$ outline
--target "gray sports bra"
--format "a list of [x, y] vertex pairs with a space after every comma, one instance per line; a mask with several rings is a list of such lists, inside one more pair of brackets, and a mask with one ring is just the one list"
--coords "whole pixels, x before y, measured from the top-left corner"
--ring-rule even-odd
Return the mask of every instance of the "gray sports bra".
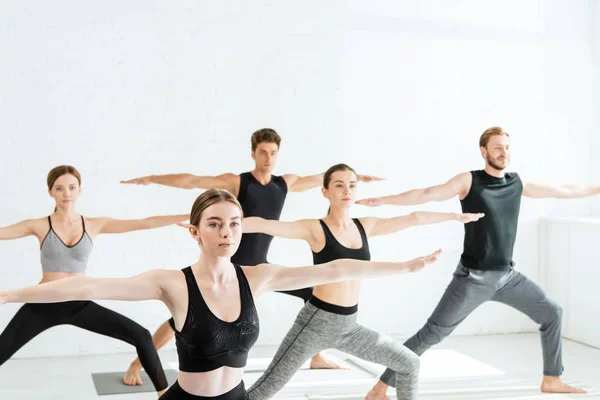
[[82, 236], [78, 242], [71, 246], [66, 245], [54, 231], [52, 225], [50, 217], [48, 219], [50, 228], [42, 243], [40, 251], [41, 257], [41, 263], [43, 272], [63, 272], [84, 273], [87, 267], [87, 262], [93, 246], [93, 242], [85, 230], [85, 223], [82, 215], [83, 232]]

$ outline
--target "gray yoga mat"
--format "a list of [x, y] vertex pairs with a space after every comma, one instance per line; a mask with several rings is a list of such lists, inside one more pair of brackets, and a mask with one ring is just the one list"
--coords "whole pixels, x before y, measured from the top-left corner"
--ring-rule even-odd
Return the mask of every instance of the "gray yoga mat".
[[[128, 386], [123, 383], [123, 378], [125, 371], [122, 372], [94, 373], [93, 372], [92, 377], [98, 396], [121, 394], [147, 392], [154, 392], [155, 389], [150, 379], [144, 370], [141, 373], [143, 384], [139, 386]], [[165, 372], [169, 386], [173, 384], [177, 379], [177, 371], [167, 369]]]

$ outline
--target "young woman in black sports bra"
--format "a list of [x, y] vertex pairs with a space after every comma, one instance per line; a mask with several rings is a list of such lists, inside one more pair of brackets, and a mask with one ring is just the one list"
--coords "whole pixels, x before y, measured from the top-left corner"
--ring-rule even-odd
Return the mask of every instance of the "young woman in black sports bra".
[[[331, 347], [367, 360], [388, 366], [393, 365], [397, 374], [397, 395], [399, 400], [416, 399], [419, 364], [419, 358], [405, 347], [389, 338], [356, 323], [361, 280], [349, 280], [319, 285], [313, 289], [313, 295], [300, 312], [266, 371], [249, 390], [250, 400], [268, 399], [276, 394], [312, 354]], [[327, 216], [321, 220], [313, 219], [288, 222], [261, 219], [257, 217], [245, 219], [244, 232], [262, 232], [270, 235], [304, 240], [311, 246], [316, 271], [322, 264], [339, 259], [370, 260], [368, 237], [389, 234], [413, 226], [431, 224], [454, 220], [465, 223], [478, 220], [483, 214], [464, 214], [419, 212], [393, 218], [368, 218], [353, 219], [349, 218], [349, 208], [354, 204], [357, 181], [355, 170], [344, 164], [338, 164], [330, 168], [324, 175], [323, 194], [329, 199], [331, 206]]]
[[230, 258], [237, 249], [242, 233], [242, 209], [233, 195], [223, 190], [211, 189], [199, 196], [192, 207], [189, 231], [201, 249], [200, 260], [183, 270], [154, 270], [129, 278], [108, 279], [79, 276], [33, 287], [0, 292], [0, 303], [15, 302], [46, 303], [73, 300], [108, 299], [133, 301], [160, 300], [166, 304], [174, 318], [180, 367], [177, 382], [162, 396], [161, 400], [200, 399], [236, 400], [248, 398], [243, 382], [243, 372], [248, 352], [258, 337], [259, 324], [253, 298], [265, 292], [280, 290], [290, 290], [344, 280], [363, 279], [419, 270], [437, 259], [441, 251], [406, 262], [374, 262], [351, 260], [334, 260], [315, 268], [311, 266], [291, 268], [270, 264], [263, 264], [253, 267], [242, 267], [231, 263]]
[[[300, 192], [319, 187], [323, 179], [323, 173], [307, 176], [299, 176], [295, 174], [274, 175], [273, 172], [279, 156], [281, 137], [274, 129], [264, 128], [254, 132], [251, 137], [251, 154], [255, 164], [252, 171], [239, 174], [227, 173], [216, 176], [202, 176], [187, 174], [154, 175], [121, 181], [125, 184], [156, 184], [188, 189], [208, 189], [217, 188], [227, 190], [237, 197], [245, 216], [255, 216], [267, 219], [279, 219], [288, 194], [292, 192]], [[258, 233], [242, 235], [237, 251], [232, 256], [232, 263], [247, 266], [251, 266], [267, 263], [267, 257], [273, 236]], [[173, 338], [175, 331], [174, 320], [171, 318], [160, 326], [153, 336], [153, 340], [158, 350]], [[124, 377], [124, 382], [129, 385], [142, 385], [140, 373], [142, 366], [138, 358], [131, 363]], [[339, 367], [320, 352], [311, 359], [311, 369], [327, 369]], [[306, 302], [312, 296], [312, 288], [308, 287], [295, 290], [278, 292], [297, 297]], [[381, 178], [367, 175], [358, 175], [358, 181], [369, 182], [381, 180]]]

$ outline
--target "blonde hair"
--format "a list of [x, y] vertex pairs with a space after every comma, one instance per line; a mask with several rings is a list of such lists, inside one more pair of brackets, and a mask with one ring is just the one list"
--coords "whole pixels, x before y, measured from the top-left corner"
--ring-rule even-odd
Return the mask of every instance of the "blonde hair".
[[495, 126], [485, 130], [481, 136], [479, 142], [480, 147], [486, 147], [491, 137], [494, 136], [503, 135], [509, 137], [509, 134], [500, 127], [496, 126]]

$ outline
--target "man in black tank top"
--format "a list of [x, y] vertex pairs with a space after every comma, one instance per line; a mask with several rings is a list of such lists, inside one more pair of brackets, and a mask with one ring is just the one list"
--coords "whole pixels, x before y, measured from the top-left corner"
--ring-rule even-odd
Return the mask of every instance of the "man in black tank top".
[[[264, 128], [253, 133], [251, 138], [252, 154], [255, 165], [254, 171], [238, 174], [228, 173], [216, 176], [200, 176], [189, 174], [153, 175], [124, 181], [120, 183], [147, 185], [151, 183], [186, 189], [225, 189], [235, 195], [242, 206], [245, 217], [255, 216], [267, 219], [279, 219], [285, 202], [287, 192], [301, 192], [321, 186], [323, 182], [323, 173], [314, 175], [301, 177], [293, 174], [279, 176], [271, 175], [277, 161], [281, 138], [274, 129]], [[233, 263], [245, 266], [253, 266], [267, 262], [267, 254], [273, 237], [265, 234], [243, 234], [239, 248], [232, 258]], [[169, 320], [158, 329], [154, 336], [154, 343], [160, 348], [170, 340], [174, 333], [173, 321]], [[312, 288], [280, 292], [301, 298], [306, 303], [312, 294]], [[135, 380], [139, 381], [139, 372], [141, 365], [136, 359], [129, 371], [138, 371], [127, 375], [136, 375]], [[381, 180], [380, 178], [364, 175], [358, 175], [358, 180], [365, 182]]]
[[[485, 217], [476, 222], [465, 225], [464, 250], [452, 280], [434, 311], [421, 330], [403, 344], [419, 356], [449, 335], [469, 314], [486, 301], [497, 301], [512, 307], [524, 313], [539, 324], [543, 351], [543, 379], [541, 387], [542, 392], [566, 393], [585, 392], [562, 383], [560, 376], [563, 372], [561, 334], [562, 308], [533, 282], [514, 269], [513, 250], [516, 238], [521, 197], [542, 198], [577, 198], [600, 194], [600, 187], [568, 185], [558, 186], [522, 182], [518, 174], [505, 172], [510, 160], [510, 150], [509, 135], [500, 127], [493, 127], [486, 130], [480, 138], [480, 150], [485, 162], [485, 169], [460, 174], [444, 184], [424, 189], [411, 190], [397, 195], [361, 200], [356, 203], [372, 206], [384, 204], [397, 205], [413, 205], [459, 197], [463, 212], [484, 213]], [[367, 396], [369, 400], [383, 399], [388, 386], [393, 386], [396, 373], [387, 369]]]

